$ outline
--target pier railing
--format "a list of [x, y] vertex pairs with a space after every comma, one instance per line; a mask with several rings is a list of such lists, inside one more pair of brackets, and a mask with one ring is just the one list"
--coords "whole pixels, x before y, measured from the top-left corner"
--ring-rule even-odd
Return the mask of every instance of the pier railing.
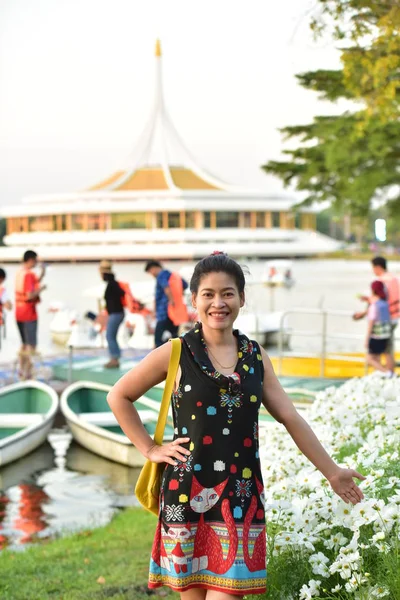
[[281, 315], [278, 336], [278, 360], [277, 373], [280, 377], [283, 373], [283, 360], [287, 357], [299, 356], [299, 352], [294, 352], [285, 346], [285, 341], [288, 334], [288, 329], [287, 324], [289, 315], [306, 316], [312, 316], [319, 317], [321, 321], [321, 329], [318, 331], [314, 330], [290, 328], [290, 336], [319, 338], [319, 352], [307, 352], [307, 357], [319, 358], [320, 370], [320, 377], [325, 377], [325, 365], [328, 358], [332, 359], [337, 358], [351, 362], [357, 362], [365, 365], [365, 375], [368, 371], [368, 366], [364, 357], [354, 356], [354, 353], [345, 353], [339, 352], [328, 354], [328, 341], [332, 340], [351, 341], [361, 341], [365, 339], [365, 335], [361, 334], [347, 333], [344, 327], [334, 332], [328, 332], [329, 320], [333, 318], [342, 317], [348, 321], [353, 315], [352, 311], [338, 310], [333, 310], [313, 308], [295, 308], [284, 311]]

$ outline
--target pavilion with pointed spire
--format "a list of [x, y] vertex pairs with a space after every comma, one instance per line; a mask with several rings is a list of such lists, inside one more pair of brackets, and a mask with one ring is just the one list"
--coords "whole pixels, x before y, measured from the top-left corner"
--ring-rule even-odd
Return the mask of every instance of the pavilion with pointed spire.
[[296, 199], [242, 188], [224, 182], [201, 167], [188, 149], [174, 125], [166, 106], [163, 89], [161, 44], [157, 39], [155, 51], [155, 92], [152, 110], [135, 147], [125, 165], [99, 182], [80, 192], [30, 196], [24, 199], [21, 205], [5, 206], [0, 213], [6, 219], [7, 233], [4, 239], [6, 246], [0, 253], [3, 260], [20, 260], [22, 249], [31, 246], [46, 260], [146, 259], [152, 257], [163, 259], [189, 259], [203, 257], [218, 248], [233, 256], [242, 257], [304, 256], [336, 249], [336, 241], [315, 232], [315, 211], [303, 208], [296, 218], [293, 209]]
[[[162, 56], [160, 40], [157, 39], [155, 52], [156, 62], [156, 72], [155, 93], [153, 107], [146, 125], [130, 158], [129, 164], [125, 170], [117, 171], [103, 181], [93, 186], [89, 190], [111, 190], [115, 191], [138, 190], [213, 190], [232, 191], [236, 188], [225, 183], [208, 173], [200, 167], [188, 150], [176, 129], [165, 105], [163, 88], [162, 71]], [[171, 165], [168, 157], [171, 150], [179, 153], [183, 159], [182, 164], [187, 166], [175, 166]], [[157, 133], [159, 137], [159, 165], [150, 165], [151, 152], [156, 145]]]

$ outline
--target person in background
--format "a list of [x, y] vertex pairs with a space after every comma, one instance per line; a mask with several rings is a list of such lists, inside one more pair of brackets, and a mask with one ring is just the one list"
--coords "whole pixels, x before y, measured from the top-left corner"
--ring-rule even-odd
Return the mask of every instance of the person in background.
[[188, 286], [187, 282], [177, 273], [164, 269], [160, 262], [153, 260], [147, 262], [145, 268], [145, 272], [153, 276], [156, 280], [155, 303], [156, 318], [155, 337], [155, 347], [159, 347], [171, 338], [178, 335], [179, 324], [180, 325], [188, 321], [188, 312], [187, 307], [184, 301], [183, 292]]
[[121, 351], [117, 339], [118, 330], [124, 318], [123, 298], [125, 293], [116, 280], [112, 270], [112, 263], [107, 260], [101, 260], [99, 268], [102, 279], [107, 283], [104, 297], [106, 308], [108, 315], [106, 330], [106, 337], [110, 358], [110, 360], [103, 366], [108, 369], [115, 368], [119, 368], [120, 364]]
[[6, 273], [4, 269], [0, 268], [0, 349], [1, 347], [1, 341], [2, 333], [5, 337], [5, 315], [4, 310], [12, 310], [12, 304], [6, 289], [4, 285], [4, 282], [6, 278]]
[[36, 350], [37, 344], [37, 332], [38, 318], [36, 306], [40, 301], [40, 293], [47, 287], [41, 284], [45, 274], [45, 268], [42, 263], [40, 275], [36, 275], [33, 269], [37, 266], [38, 258], [36, 251], [28, 250], [24, 253], [22, 265], [16, 273], [15, 288], [15, 316], [22, 343], [19, 355], [19, 376], [23, 379], [27, 379], [32, 377], [32, 357]]
[[12, 305], [11, 301], [4, 284], [6, 277], [6, 273], [4, 269], [0, 267], [0, 326], [3, 321], [3, 309], [12, 310]]
[[[377, 279], [383, 283], [386, 289], [386, 294], [389, 307], [391, 326], [391, 335], [386, 350], [389, 356], [389, 360], [388, 367], [390, 371], [394, 371], [396, 365], [395, 360], [395, 351], [394, 344], [395, 330], [397, 326], [400, 315], [400, 283], [399, 278], [393, 275], [387, 271], [387, 262], [384, 257], [378, 256], [371, 260], [373, 272]], [[368, 306], [364, 311], [356, 312], [353, 316], [354, 321], [364, 318], [368, 312]], [[370, 303], [370, 298], [365, 296], [359, 296], [360, 300]]]
[[[389, 344], [391, 333], [391, 322], [388, 302], [385, 287], [382, 281], [377, 280], [371, 283], [372, 296], [369, 299], [369, 304], [367, 312], [367, 318], [368, 322], [366, 343], [367, 357], [366, 356], [367, 363], [375, 369], [384, 373], [391, 378], [394, 374], [393, 369], [390, 368], [391, 363], [389, 349]], [[381, 363], [381, 356], [384, 355], [385, 361], [385, 367]]]

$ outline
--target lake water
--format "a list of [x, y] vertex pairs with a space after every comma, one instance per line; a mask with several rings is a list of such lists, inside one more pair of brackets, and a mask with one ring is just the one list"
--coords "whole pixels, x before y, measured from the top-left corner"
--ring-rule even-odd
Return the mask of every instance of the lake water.
[[[355, 295], [362, 293], [367, 293], [373, 277], [369, 261], [323, 260], [307, 260], [294, 260], [292, 272], [296, 283], [292, 289], [275, 288], [273, 300], [275, 311], [288, 310], [294, 308], [321, 308], [348, 311], [347, 315], [329, 319], [329, 332], [339, 336], [329, 342], [329, 350], [338, 352], [355, 351], [363, 351], [363, 341], [365, 329], [365, 322], [354, 322], [350, 317], [350, 313], [363, 307]], [[38, 308], [39, 312], [39, 349], [44, 354], [59, 352], [61, 348], [53, 345], [50, 336], [50, 323], [53, 317], [49, 310], [52, 303], [59, 302], [83, 315], [88, 310], [98, 312], [97, 300], [84, 295], [87, 289], [101, 285], [97, 264], [90, 264], [52, 264], [48, 266], [45, 281], [47, 288], [42, 295], [42, 301]], [[261, 284], [249, 285], [244, 312], [269, 312], [271, 305], [271, 291]], [[154, 281], [150, 276], [144, 273], [144, 262], [114, 264], [117, 278], [125, 281], [138, 283], [144, 281], [149, 285]], [[7, 322], [7, 338], [3, 343], [0, 352], [0, 359], [4, 360], [14, 357], [18, 349], [19, 339], [13, 316], [9, 314]], [[321, 330], [321, 319], [312, 315], [289, 316], [289, 326], [296, 329], [307, 330], [316, 334]], [[300, 351], [318, 351], [321, 345], [317, 338], [292, 336], [292, 349]], [[249, 268], [249, 282], [260, 282], [265, 266], [265, 261], [250, 260], [243, 263]], [[8, 276], [6, 284], [9, 292], [13, 294], [13, 285], [17, 265], [8, 265], [6, 269]], [[177, 270], [183, 267], [191, 267], [194, 263], [165, 261], [166, 268]], [[344, 333], [360, 336], [358, 340], [346, 339], [340, 335]], [[400, 263], [392, 262], [393, 272], [399, 274]]]
[[65, 429], [56, 429], [50, 433], [48, 442], [27, 456], [0, 469], [0, 548], [20, 549], [39, 540], [84, 528], [96, 527], [108, 523], [117, 510], [122, 507], [139, 505], [134, 496], [134, 488], [140, 469], [134, 469], [109, 461], [90, 452], [73, 442], [71, 434]]

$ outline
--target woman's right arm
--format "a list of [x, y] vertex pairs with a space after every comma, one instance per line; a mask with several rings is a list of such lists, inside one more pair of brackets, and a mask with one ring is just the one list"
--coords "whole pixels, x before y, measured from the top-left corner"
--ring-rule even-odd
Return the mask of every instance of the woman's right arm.
[[145, 457], [156, 463], [166, 462], [172, 465], [176, 464], [176, 459], [186, 461], [185, 456], [191, 453], [180, 444], [190, 441], [190, 438], [179, 438], [168, 444], [158, 446], [147, 432], [140, 419], [138, 412], [133, 403], [158, 383], [166, 379], [171, 352], [172, 345], [167, 343], [148, 354], [137, 366], [122, 377], [113, 387], [107, 397], [109, 405], [122, 429], [128, 438]]

